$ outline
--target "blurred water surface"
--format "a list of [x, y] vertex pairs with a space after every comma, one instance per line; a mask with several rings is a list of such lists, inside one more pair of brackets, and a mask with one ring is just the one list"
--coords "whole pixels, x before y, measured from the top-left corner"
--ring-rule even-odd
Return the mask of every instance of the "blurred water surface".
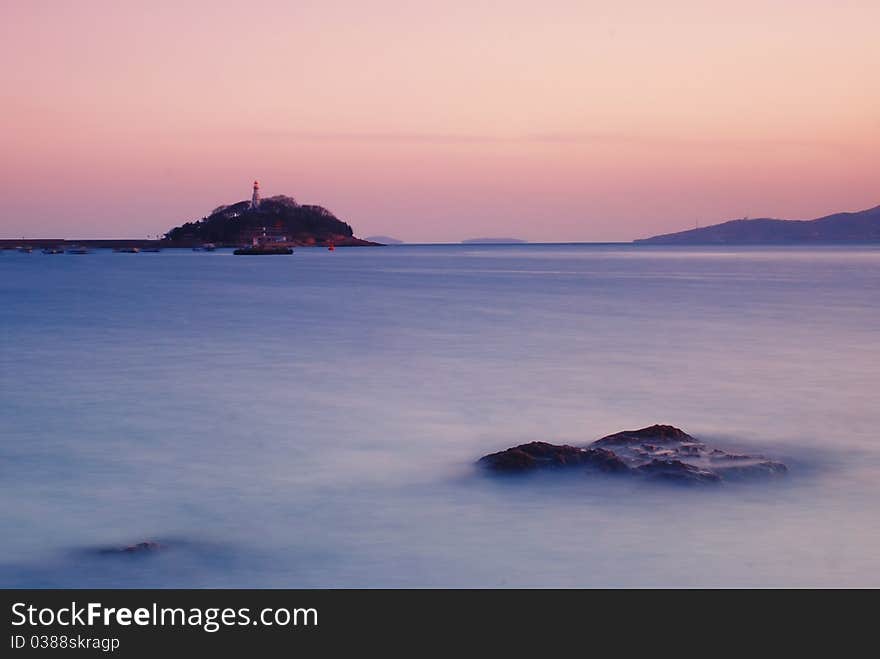
[[[860, 247], [774, 248], [656, 248], [615, 245], [521, 245], [300, 249], [291, 257], [260, 258], [169, 250], [156, 254], [0, 255], [0, 585], [33, 587], [784, 586], [880, 586], [880, 341], [880, 249]], [[583, 445], [607, 433], [667, 422], [720, 446], [757, 451], [788, 462], [792, 473], [782, 481], [684, 490], [581, 475], [495, 480], [475, 471], [473, 461], [485, 453], [535, 439]], [[93, 549], [147, 540], [165, 542], [169, 551], [142, 557], [96, 555]]]

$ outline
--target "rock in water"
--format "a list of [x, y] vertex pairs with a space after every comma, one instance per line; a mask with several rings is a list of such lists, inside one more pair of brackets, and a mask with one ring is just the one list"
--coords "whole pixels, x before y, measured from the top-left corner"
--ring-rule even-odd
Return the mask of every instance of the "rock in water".
[[787, 469], [784, 464], [767, 459], [763, 456], [729, 453], [719, 449], [712, 449], [680, 429], [669, 425], [655, 425], [637, 430], [619, 432], [602, 438], [585, 447], [533, 442], [488, 455], [480, 459], [479, 464], [494, 471], [507, 472], [521, 472], [550, 467], [587, 468], [593, 471], [635, 475], [658, 480], [686, 483], [714, 483], [725, 480], [755, 476], [771, 476], [785, 473]]
[[617, 446], [648, 441], [657, 443], [680, 442], [696, 442], [696, 440], [681, 429], [668, 425], [655, 424], [655, 425], [632, 431], [622, 431], [602, 438], [592, 443], [597, 446], [608, 445]]
[[633, 469], [633, 471], [651, 478], [661, 480], [666, 480], [687, 483], [704, 483], [717, 482], [721, 480], [719, 475], [711, 471], [674, 459], [654, 459]]
[[98, 552], [102, 554], [129, 555], [135, 555], [155, 553], [164, 550], [165, 546], [157, 542], [151, 541], [145, 541], [134, 544], [120, 547], [103, 548]]
[[[667, 479], [674, 472], [680, 473], [682, 480], [704, 480], [704, 472], [717, 476], [714, 480], [785, 473], [787, 469], [784, 464], [767, 459], [763, 456], [731, 453], [718, 449], [711, 449], [704, 443], [675, 427], [667, 425], [654, 425], [640, 430], [619, 432], [599, 439], [589, 446], [609, 448], [632, 468]], [[687, 470], [692, 476], [685, 476], [683, 467], [692, 466], [698, 471]], [[660, 460], [661, 465], [650, 466]]]
[[565, 445], [555, 445], [544, 442], [536, 441], [485, 456], [479, 460], [480, 464], [492, 470], [510, 472], [523, 471], [546, 467], [592, 467], [605, 472], [627, 471], [628, 467], [611, 451], [600, 448], [581, 448]]

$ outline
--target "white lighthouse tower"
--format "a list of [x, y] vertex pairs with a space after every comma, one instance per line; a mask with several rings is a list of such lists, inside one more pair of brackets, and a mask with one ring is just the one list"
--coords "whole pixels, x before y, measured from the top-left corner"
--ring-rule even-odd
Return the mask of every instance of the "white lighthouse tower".
[[259, 185], [258, 181], [255, 180], [253, 186], [253, 191], [251, 205], [251, 209], [257, 210], [260, 204]]

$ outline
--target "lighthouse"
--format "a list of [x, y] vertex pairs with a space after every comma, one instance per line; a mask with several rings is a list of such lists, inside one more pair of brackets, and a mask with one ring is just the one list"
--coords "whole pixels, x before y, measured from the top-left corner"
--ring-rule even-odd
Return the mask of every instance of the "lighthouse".
[[257, 210], [260, 204], [259, 185], [258, 181], [255, 180], [253, 184], [253, 191], [251, 205], [251, 209]]

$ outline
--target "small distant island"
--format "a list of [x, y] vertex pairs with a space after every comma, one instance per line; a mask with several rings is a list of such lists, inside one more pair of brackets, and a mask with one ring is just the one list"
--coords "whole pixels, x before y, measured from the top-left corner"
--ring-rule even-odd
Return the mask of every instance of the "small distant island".
[[505, 237], [482, 237], [478, 238], [466, 239], [461, 241], [462, 244], [523, 244], [528, 242], [521, 239]]
[[282, 195], [260, 198], [259, 183], [255, 180], [252, 198], [216, 208], [209, 215], [199, 220], [187, 222], [167, 232], [162, 242], [169, 246], [191, 246], [210, 243], [219, 247], [233, 247], [261, 243], [269, 243], [291, 246], [373, 246], [381, 244], [355, 237], [351, 226], [322, 206], [299, 204], [293, 197]]
[[817, 243], [867, 243], [880, 242], [880, 206], [863, 211], [839, 213], [811, 220], [786, 220], [767, 218], [734, 220], [715, 225], [642, 239], [634, 240], [636, 244], [671, 245], [714, 244], [794, 244]]
[[378, 244], [385, 245], [399, 245], [404, 244], [404, 241], [393, 237], [387, 236], [378, 235], [376, 236], [370, 236], [364, 239]]

